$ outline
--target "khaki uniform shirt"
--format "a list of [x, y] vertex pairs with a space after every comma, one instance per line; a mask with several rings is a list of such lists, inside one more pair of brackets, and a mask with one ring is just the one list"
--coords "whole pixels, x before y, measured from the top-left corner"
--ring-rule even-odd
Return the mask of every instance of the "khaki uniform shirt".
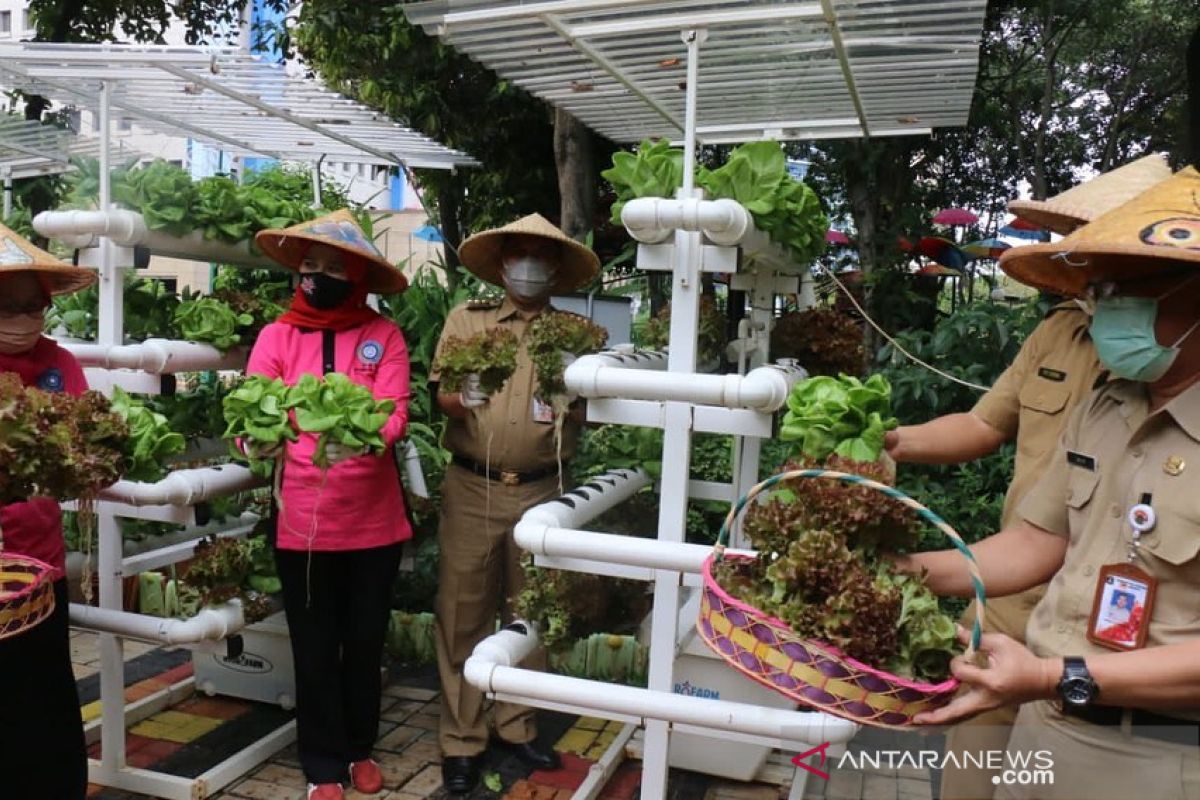
[[[441, 356], [447, 336], [467, 338], [496, 327], [511, 330], [521, 341], [515, 374], [482, 406], [472, 410], [462, 419], [449, 419], [443, 445], [453, 453], [498, 470], [529, 471], [553, 467], [558, 464], [553, 423], [537, 422], [534, 418], [535, 369], [526, 347], [525, 337], [532, 320], [526, 320], [506, 297], [502, 302], [471, 302], [454, 308], [448, 316], [434, 357]], [[574, 455], [581, 425], [568, 418], [563, 425], [561, 455], [564, 464]], [[439, 382], [440, 377], [435, 368], [429, 378], [431, 383]], [[459, 387], [446, 386], [443, 391], [448, 394], [457, 392]]]
[[1075, 303], [1065, 303], [1056, 307], [1031, 333], [1014, 361], [972, 409], [972, 413], [1017, 443], [1013, 479], [1007, 492], [1001, 523], [1005, 528], [1016, 520], [1019, 501], [1037, 482], [1055, 450], [1072, 408], [1089, 394], [1102, 370], [1088, 334], [1090, 319]]
[[1142, 539], [1137, 566], [1158, 580], [1146, 645], [1150, 647], [1194, 640], [1200, 636], [1200, 476], [1200, 382], [1151, 415], [1144, 385], [1116, 379], [1098, 390], [1074, 411], [1056, 454], [1044, 476], [1019, 507], [1021, 516], [1037, 526], [1070, 539], [1063, 565], [1032, 615], [1027, 632], [1028, 645], [1039, 656], [1085, 655], [1106, 651], [1085, 638], [1099, 571], [1105, 564], [1126, 563], [1131, 534], [1126, 513], [1148, 493], [1158, 522]]

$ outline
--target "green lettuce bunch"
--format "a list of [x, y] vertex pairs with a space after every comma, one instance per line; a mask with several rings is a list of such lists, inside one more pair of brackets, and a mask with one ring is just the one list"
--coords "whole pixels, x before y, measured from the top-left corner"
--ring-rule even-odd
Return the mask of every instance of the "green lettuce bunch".
[[288, 404], [295, 409], [296, 424], [301, 431], [320, 434], [312, 462], [323, 469], [330, 466], [326, 450], [329, 443], [333, 442], [369, 453], [382, 453], [386, 446], [380, 432], [396, 406], [393, 400], [377, 401], [368, 388], [356, 383], [342, 373], [328, 373], [322, 380], [311, 374], [304, 375], [289, 391]]
[[618, 197], [611, 207], [611, 223], [621, 226], [621, 212], [625, 204], [631, 199], [642, 197], [674, 197], [676, 189], [682, 185], [684, 155], [682, 150], [671, 147], [667, 140], [652, 141], [643, 140], [635, 153], [621, 151], [614, 154], [612, 167], [600, 175], [612, 185]]
[[288, 387], [280, 380], [258, 375], [252, 375], [245, 378], [240, 385], [223, 398], [222, 405], [226, 428], [222, 436], [230, 442], [231, 453], [235, 458], [248, 460], [251, 472], [259, 477], [270, 478], [274, 467], [274, 461], [247, 457], [236, 445], [236, 439], [250, 440], [260, 447], [267, 448], [298, 439], [289, 417], [290, 395]]
[[498, 391], [515, 371], [519, 344], [516, 336], [512, 331], [498, 327], [494, 327], [468, 338], [452, 336], [447, 337], [433, 367], [440, 374], [440, 383], [452, 392], [458, 390], [468, 375], [474, 373], [480, 376], [481, 390], [488, 394]]
[[129, 429], [129, 437], [126, 448], [129, 463], [125, 473], [126, 478], [133, 481], [154, 482], [163, 478], [166, 473], [165, 464], [168, 458], [184, 451], [186, 444], [184, 436], [172, 430], [166, 417], [148, 407], [142, 400], [135, 399], [118, 387], [114, 388], [111, 406], [113, 411], [124, 419]]
[[182, 337], [189, 341], [209, 343], [223, 352], [240, 343], [239, 327], [249, 326], [254, 323], [254, 318], [248, 314], [238, 314], [226, 303], [212, 297], [196, 297], [181, 303], [175, 311], [174, 319]]
[[184, 236], [193, 230], [193, 211], [197, 198], [197, 191], [188, 172], [165, 161], [157, 160], [143, 167], [131, 169], [113, 184], [112, 197], [114, 201], [129, 208], [139, 210], [150, 230], [160, 230], [174, 236]]
[[885, 433], [899, 425], [891, 411], [891, 387], [882, 375], [873, 375], [864, 382], [852, 377], [843, 375], [839, 378], [824, 376], [806, 379], [795, 384], [787, 400], [788, 410], [783, 419], [779, 435], [782, 440], [800, 442], [800, 450], [806, 456], [820, 462], [832, 453], [858, 461], [876, 461], [883, 450]]

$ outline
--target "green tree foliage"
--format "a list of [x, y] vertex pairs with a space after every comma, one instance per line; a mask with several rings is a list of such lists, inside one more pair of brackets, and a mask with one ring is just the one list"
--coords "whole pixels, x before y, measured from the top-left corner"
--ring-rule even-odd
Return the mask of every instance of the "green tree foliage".
[[[406, 21], [402, 5], [384, 6], [341, 0], [323, 0], [304, 4], [291, 38], [301, 54], [333, 88], [359, 99], [448, 146], [464, 150], [482, 162], [482, 167], [453, 171], [418, 171], [419, 184], [436, 199], [440, 224], [448, 243], [446, 261], [452, 268], [457, 265], [454, 250], [468, 231], [498, 226], [531, 211], [557, 218], [559, 205], [551, 116], [548, 107], [476, 62]], [[447, 272], [453, 286], [455, 275], [453, 269]]]

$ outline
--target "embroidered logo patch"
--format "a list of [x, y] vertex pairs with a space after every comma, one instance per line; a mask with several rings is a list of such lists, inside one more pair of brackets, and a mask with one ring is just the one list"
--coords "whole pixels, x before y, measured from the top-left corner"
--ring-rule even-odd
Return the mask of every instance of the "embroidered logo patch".
[[360, 345], [358, 352], [358, 359], [365, 364], [377, 364], [381, 361], [383, 354], [383, 346], [378, 342], [374, 340], [368, 340]]
[[59, 392], [63, 391], [64, 381], [61, 371], [57, 368], [52, 367], [40, 375], [36, 382], [37, 388], [49, 392]]

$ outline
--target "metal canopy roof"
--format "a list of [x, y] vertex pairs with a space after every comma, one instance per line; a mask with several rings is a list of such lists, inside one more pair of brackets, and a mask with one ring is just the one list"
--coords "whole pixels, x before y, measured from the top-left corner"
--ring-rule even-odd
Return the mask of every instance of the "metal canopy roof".
[[472, 158], [391, 121], [367, 107], [308, 80], [288, 75], [285, 68], [234, 48], [172, 47], [168, 46], [14, 43], [0, 45], [0, 84], [46, 96], [58, 102], [94, 109], [103, 80], [110, 82], [110, 105], [117, 112], [163, 134], [188, 136], [236, 154], [313, 161], [324, 155], [335, 161], [443, 169], [477, 164]]
[[[101, 145], [100, 138], [76, 136], [67, 130], [10, 115], [0, 117], [0, 178], [17, 179], [71, 171], [70, 159], [75, 156], [98, 157]], [[116, 162], [145, 156], [120, 140], [113, 140], [109, 149], [112, 160]]]
[[742, 141], [759, 138], [811, 139], [927, 133], [934, 127], [965, 125], [973, 91], [986, 0], [967, 0], [951, 3], [928, 0], [820, 0], [816, 3], [775, 0], [429, 0], [404, 6], [409, 19], [534, 94], [565, 109], [598, 132], [620, 143], [648, 137], [683, 138], [687, 55], [680, 31], [705, 28], [708, 40], [699, 49], [697, 136], [703, 142]]

